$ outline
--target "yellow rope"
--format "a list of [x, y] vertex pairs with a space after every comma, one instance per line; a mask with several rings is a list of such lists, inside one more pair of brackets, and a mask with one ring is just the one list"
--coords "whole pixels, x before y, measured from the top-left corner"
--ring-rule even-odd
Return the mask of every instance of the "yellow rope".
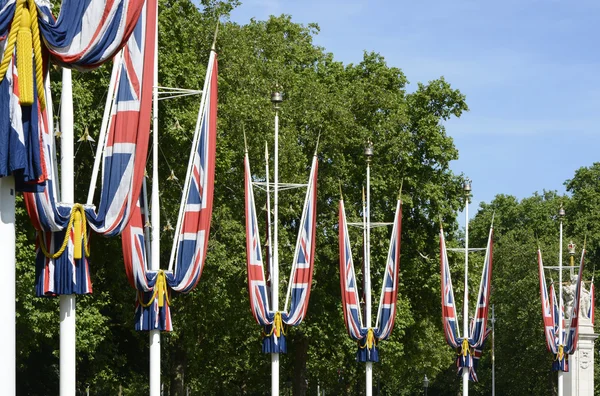
[[17, 67], [19, 79], [18, 86], [18, 92], [21, 106], [30, 106], [34, 103], [33, 80], [32, 50], [31, 17], [28, 8], [23, 6], [22, 9], [17, 38]]
[[558, 353], [556, 355], [556, 359], [554, 360], [561, 361], [564, 357], [564, 347], [563, 345], [559, 345]]
[[[33, 95], [32, 91], [33, 83], [33, 73], [31, 63], [31, 49], [33, 48], [34, 57], [36, 68], [35, 72], [36, 80], [36, 86], [41, 109], [44, 110], [46, 105], [44, 89], [43, 70], [42, 48], [39, 29], [37, 7], [34, 0], [17, 0], [15, 7], [15, 11], [11, 25], [10, 31], [0, 65], [0, 83], [5, 77], [16, 45], [17, 48], [17, 66], [19, 74], [20, 84], [19, 89], [20, 101], [22, 105], [29, 105], [33, 104]], [[26, 8], [26, 2], [30, 8]]]
[[370, 350], [377, 344], [377, 340], [374, 335], [373, 329], [369, 327], [366, 338], [366, 342], [362, 346], [359, 341], [359, 347], [362, 349], [366, 348]]
[[17, 38], [18, 29], [25, 0], [17, 0], [15, 7], [15, 11], [11, 25], [10, 32], [7, 41], [2, 60], [0, 63], [0, 82], [2, 82], [6, 74], [13, 53]]
[[37, 6], [34, 0], [28, 0], [29, 8], [31, 15], [31, 28], [33, 43], [33, 47], [36, 70], [36, 81], [38, 97], [40, 104], [40, 110], [44, 110], [46, 105], [43, 72], [43, 67], [42, 48], [39, 29]]
[[466, 357], [468, 353], [469, 355], [470, 353], [470, 349], [468, 341], [469, 340], [465, 337], [463, 340], [461, 348], [461, 353], [463, 357]]
[[[79, 236], [78, 238], [78, 231], [75, 232], [75, 239], [83, 237], [84, 248], [86, 258], [90, 255], [86, 227], [85, 213], [83, 205], [79, 204], [74, 204], [71, 213], [68, 225], [66, 229], [64, 240], [60, 248], [57, 252], [53, 253], [48, 252], [44, 241], [41, 237], [41, 232], [38, 232], [39, 245], [44, 255], [48, 258], [55, 259], [61, 256], [64, 252], [67, 246], [70, 236], [70, 232], [74, 224], [76, 217], [80, 217], [81, 221]], [[81, 247], [79, 252], [81, 252]]]
[[163, 270], [159, 270], [157, 274], [157, 279], [155, 285], [153, 289], [153, 293], [148, 303], [143, 303], [143, 293], [138, 291], [138, 303], [144, 307], [149, 307], [158, 297], [158, 306], [163, 308], [165, 301], [169, 305], [171, 304], [169, 298], [167, 281], [166, 280], [166, 274]]
[[276, 312], [271, 330], [268, 334], [264, 332], [263, 331], [263, 335], [266, 337], [270, 337], [274, 332], [276, 336], [280, 338], [281, 334], [286, 335], [284, 328], [282, 319], [281, 314], [280, 312]]

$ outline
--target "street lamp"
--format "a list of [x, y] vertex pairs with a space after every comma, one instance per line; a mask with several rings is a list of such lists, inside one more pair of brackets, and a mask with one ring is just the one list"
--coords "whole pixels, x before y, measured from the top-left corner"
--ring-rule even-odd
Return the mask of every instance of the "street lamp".
[[426, 396], [427, 396], [428, 391], [429, 381], [426, 375], [426, 373], [423, 380], [424, 394]]

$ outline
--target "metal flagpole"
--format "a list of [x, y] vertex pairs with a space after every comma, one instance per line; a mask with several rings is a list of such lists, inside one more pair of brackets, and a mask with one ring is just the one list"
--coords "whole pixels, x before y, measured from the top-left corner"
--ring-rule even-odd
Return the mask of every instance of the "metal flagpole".
[[[151, 243], [151, 254], [150, 269], [157, 272], [160, 268], [160, 222], [158, 160], [158, 52], [158, 22], [156, 20], [154, 58], [153, 85], [153, 161], [151, 208], [151, 222], [152, 226], [151, 233], [152, 238]], [[151, 330], [149, 333], [149, 355], [149, 378], [150, 396], [159, 396], [161, 386], [160, 369], [161, 339], [160, 330]], [[158, 0], [155, 5], [156, 9], [156, 18], [158, 18]]]
[[495, 396], [495, 321], [496, 321], [495, 317], [494, 304], [492, 304], [492, 316], [491, 320], [492, 326], [492, 376], [492, 396]]
[[[563, 230], [563, 219], [565, 215], [565, 212], [561, 204], [561, 206], [558, 213], [560, 220], [559, 247], [559, 344], [559, 349], [562, 349], [564, 340], [563, 339], [563, 298], [562, 275], [562, 260]], [[558, 372], [558, 396], [563, 396], [563, 377], [564, 373], [561, 369]]]
[[[465, 263], [464, 286], [463, 315], [463, 337], [467, 338], [469, 337], [468, 324], [468, 267], [469, 247], [468, 242], [469, 218], [468, 213], [469, 199], [471, 191], [471, 181], [467, 178], [464, 184], [463, 189], [465, 193]], [[463, 386], [463, 396], [468, 396], [469, 376], [469, 369], [463, 368], [462, 378]]]
[[[62, 76], [61, 109], [61, 200], [66, 203], [74, 204], [74, 140], [73, 115], [72, 71], [63, 67]], [[72, 295], [60, 295], [59, 299], [60, 311], [60, 396], [75, 396], [76, 389], [76, 298], [73, 293]]]
[[[365, 225], [366, 229], [365, 252], [365, 272], [364, 276], [365, 282], [365, 300], [366, 312], [366, 325], [367, 329], [371, 329], [371, 290], [370, 267], [370, 165], [373, 154], [373, 144], [369, 141], [364, 152], [366, 157], [367, 167], [366, 209], [366, 221]], [[366, 363], [366, 396], [372, 396], [372, 381], [373, 367], [372, 362], [368, 361]]]
[[[271, 278], [273, 311], [277, 313], [279, 309], [279, 273], [278, 250], [278, 201], [279, 183], [278, 156], [279, 152], [278, 147], [279, 119], [278, 117], [279, 105], [282, 101], [282, 94], [279, 92], [273, 92], [271, 96], [271, 101], [274, 105], [275, 115], [274, 160], [274, 202], [273, 207], [274, 213], [273, 236], [273, 262]], [[279, 353], [271, 353], [271, 362], [272, 374], [271, 378], [272, 392], [272, 396], [279, 396]]]
[[0, 382], [1, 380], [4, 393], [12, 395], [16, 394], [16, 342], [15, 263], [15, 185], [14, 176], [0, 177], [0, 247], [3, 257], [1, 268], [2, 272], [0, 279], [0, 301], [5, 302], [4, 311], [4, 322], [0, 329], [0, 339], [4, 340], [3, 356], [0, 360]]

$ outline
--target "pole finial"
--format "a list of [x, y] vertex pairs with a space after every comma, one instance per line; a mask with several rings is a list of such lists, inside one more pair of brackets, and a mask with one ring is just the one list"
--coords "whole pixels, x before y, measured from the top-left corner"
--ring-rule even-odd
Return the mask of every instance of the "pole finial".
[[342, 180], [338, 179], [339, 187], [340, 196], [340, 200], [343, 200], [342, 186], [341, 181]]
[[245, 124], [242, 124], [243, 133], [244, 143], [244, 152], [247, 154], [248, 151], [247, 142], [245, 130]]
[[372, 141], [369, 139], [366, 144], [365, 148], [364, 149], [364, 155], [365, 155], [367, 160], [367, 164], [370, 164], [372, 158], [374, 153]]
[[215, 51], [216, 53], [216, 44], [218, 33], [219, 27], [219, 23], [220, 17], [217, 17], [217, 20], [214, 35], [213, 42], [211, 47], [211, 51]]
[[283, 99], [283, 94], [278, 90], [277, 90], [271, 93], [271, 101], [273, 105], [275, 110], [277, 111], [281, 108], [278, 106], [282, 103]]
[[565, 211], [563, 207], [563, 205], [561, 202], [559, 210], [558, 215], [561, 219], [565, 217]]
[[471, 183], [472, 181], [469, 177], [465, 178], [463, 185], [463, 189], [466, 194], [469, 195], [471, 192]]
[[398, 200], [402, 201], [401, 197], [403, 186], [403, 179], [402, 177], [400, 187], [398, 195]]

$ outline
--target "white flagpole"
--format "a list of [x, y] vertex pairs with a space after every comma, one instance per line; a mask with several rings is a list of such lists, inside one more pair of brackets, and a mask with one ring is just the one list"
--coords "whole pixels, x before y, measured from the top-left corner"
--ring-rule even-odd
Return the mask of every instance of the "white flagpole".
[[[66, 203], [74, 203], [74, 139], [73, 116], [72, 71], [63, 67], [62, 76], [61, 113], [61, 200]], [[60, 392], [60, 396], [75, 396], [76, 389], [76, 298], [73, 293], [72, 295], [63, 295], [59, 296], [60, 316]]]
[[[151, 259], [150, 266], [152, 271], [158, 271], [160, 268], [160, 222], [158, 162], [158, 54], [158, 20], [156, 21], [154, 55], [153, 88], [153, 163], [151, 207], [151, 222], [152, 226], [151, 233], [152, 238], [151, 243]], [[160, 360], [161, 348], [160, 342], [161, 340], [160, 330], [150, 330], [149, 335], [149, 355], [149, 378], [150, 396], [160, 396], [161, 380]], [[156, 1], [156, 18], [158, 18], [158, 1]]]
[[89, 190], [86, 204], [92, 204], [96, 187], [100, 164], [105, 146], [110, 117], [112, 113], [112, 106], [114, 105], [115, 93], [115, 85], [121, 64], [122, 56], [122, 51], [119, 51], [113, 59], [113, 67], [104, 112], [97, 144], [95, 159], [92, 172], [91, 182]]
[[[366, 221], [365, 226], [366, 230], [365, 251], [365, 272], [364, 276], [365, 282], [365, 290], [366, 322], [367, 329], [371, 329], [372, 322], [371, 319], [371, 290], [370, 267], [370, 165], [373, 152], [373, 146], [370, 141], [365, 149], [365, 154], [367, 158], [367, 177], [366, 200]], [[372, 396], [372, 383], [373, 365], [371, 361], [366, 361], [366, 396]]]
[[[563, 339], [563, 298], [562, 275], [562, 266], [563, 258], [562, 260], [563, 252], [562, 248], [563, 244], [563, 219], [565, 215], [565, 212], [561, 205], [559, 212], [560, 223], [559, 244], [559, 344], [559, 349], [563, 344], [564, 340]], [[563, 396], [563, 379], [564, 373], [561, 369], [558, 372], [558, 396]]]
[[0, 339], [5, 340], [2, 359], [0, 359], [0, 380], [3, 385], [3, 392], [12, 395], [16, 394], [16, 339], [15, 268], [16, 262], [15, 253], [15, 184], [13, 175], [0, 178], [0, 250], [3, 256], [0, 267], [2, 274], [0, 278], [0, 301], [6, 301], [4, 322], [0, 329]]
[[[465, 199], [465, 263], [464, 286], [463, 313], [463, 337], [468, 339], [469, 335], [468, 324], [468, 264], [469, 251], [468, 242], [469, 218], [468, 214], [469, 198], [471, 190], [471, 181], [467, 178], [463, 187], [466, 194]], [[463, 388], [463, 396], [468, 396], [469, 378], [469, 369], [463, 368], [462, 376]]]
[[[279, 273], [278, 250], [278, 195], [279, 189], [278, 184], [279, 180], [278, 159], [279, 149], [278, 151], [279, 116], [278, 118], [279, 105], [282, 101], [282, 96], [280, 92], [273, 92], [271, 98], [275, 111], [274, 165], [274, 202], [273, 247], [273, 262], [271, 278], [272, 290], [272, 302], [273, 310], [276, 314], [279, 309]], [[271, 362], [272, 374], [271, 379], [272, 391], [271, 396], [279, 396], [279, 353], [271, 353]]]
[[265, 140], [265, 157], [266, 179], [266, 194], [267, 202], [266, 200], [267, 212], [267, 228], [268, 232], [267, 245], [268, 263], [269, 273], [272, 278], [272, 265], [273, 261], [272, 252], [272, 240], [271, 225], [272, 227], [271, 212], [270, 190], [269, 181], [269, 161], [268, 148], [268, 144]]

